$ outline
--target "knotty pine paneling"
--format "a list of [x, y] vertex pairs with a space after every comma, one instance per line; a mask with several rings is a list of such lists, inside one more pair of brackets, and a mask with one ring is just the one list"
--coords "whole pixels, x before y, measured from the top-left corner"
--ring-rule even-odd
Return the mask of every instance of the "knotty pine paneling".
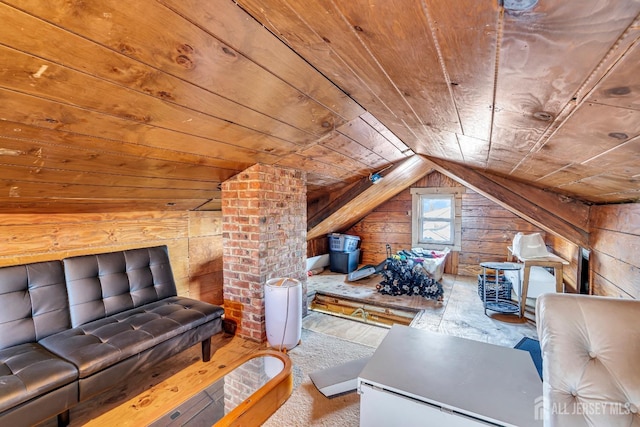
[[222, 304], [221, 244], [220, 212], [182, 212], [148, 211], [143, 212], [61, 214], [0, 214], [0, 232], [3, 242], [0, 246], [0, 267], [49, 260], [58, 260], [72, 256], [100, 253], [158, 245], [167, 245], [179, 294], [215, 303]]
[[262, 67], [308, 96], [347, 120], [355, 119], [365, 110], [352, 100], [319, 73], [315, 73], [308, 63], [276, 38], [261, 23], [249, 18], [235, 3], [224, 0], [216, 0], [204, 2], [197, 0], [161, 0], [160, 2], [211, 33], [215, 33], [217, 38], [223, 40], [231, 47]]
[[[568, 2], [538, 2], [532, 10], [513, 13], [502, 2], [456, 1], [372, 1], [188, 0], [141, 0], [122, 7], [120, 0], [0, 1], [0, 161], [0, 212], [24, 214], [25, 205], [33, 212], [155, 211], [169, 203], [171, 210], [221, 209], [214, 189], [223, 181], [256, 163], [292, 166], [307, 173], [308, 194], [320, 196], [335, 191], [415, 153], [480, 169], [592, 203], [613, 203], [638, 199], [639, 96], [636, 66], [640, 57], [638, 17], [640, 2], [581, 1], [581, 9]], [[562, 232], [556, 223], [534, 220]], [[534, 118], [540, 112], [548, 113], [550, 121]], [[536, 211], [536, 205], [520, 212]]]
[[[585, 82], [585, 69], [593, 70], [611, 47], [611, 40], [618, 39], [621, 30], [608, 24], [612, 20], [632, 22], [635, 16], [627, 4], [593, 3], [591, 8], [578, 10], [565, 2], [542, 2], [538, 4], [535, 25], [522, 25], [522, 18], [518, 13], [504, 15], [502, 41], [500, 51], [499, 83], [496, 87], [495, 100], [496, 112], [493, 125], [494, 129], [492, 141], [499, 141], [498, 147], [519, 146], [522, 153], [528, 153], [527, 146], [542, 138], [549, 123], [531, 118], [535, 111], [546, 111], [555, 116], [566, 106], [570, 106], [570, 100]], [[508, 173], [511, 167], [493, 148], [493, 142], [489, 160], [489, 167]], [[553, 85], [543, 84], [549, 73], [549, 63], [555, 64], [554, 74], [556, 78]], [[539, 177], [547, 175], [540, 164], [541, 168], [533, 167], [529, 171]], [[567, 61], [567, 50], [559, 46], [570, 46], [574, 61]], [[588, 40], [574, 37], [581, 31], [589, 32]], [[567, 26], [567, 19], [576, 25]], [[542, 62], [537, 58], [546, 58]], [[581, 140], [576, 137], [571, 140]]]
[[592, 294], [636, 299], [640, 297], [640, 262], [637, 256], [640, 250], [640, 203], [595, 206], [591, 207], [590, 223], [591, 227], [590, 238], [590, 244], [592, 249], [590, 257], [591, 279], [591, 290]]
[[400, 152], [397, 147], [388, 140], [364, 120], [357, 118], [342, 126], [337, 129], [339, 133], [362, 145], [362, 146], [379, 155], [389, 162], [397, 162], [404, 159], [406, 155]]
[[[450, 89], [464, 133], [458, 132], [458, 137], [462, 142], [468, 137], [475, 138], [472, 144], [461, 145], [465, 160], [473, 156], [476, 151], [488, 151], [490, 130], [489, 126], [491, 111], [487, 106], [491, 104], [493, 95], [486, 88], [491, 87], [494, 77], [496, 41], [499, 36], [495, 29], [499, 16], [497, 4], [465, 0], [457, 5], [447, 2], [422, 2], [423, 11], [429, 15], [432, 25], [438, 36], [440, 54], [447, 68], [448, 76], [451, 82]], [[486, 164], [486, 156], [478, 156]]]
[[[327, 2], [322, 2], [313, 8], [308, 8], [307, 3], [266, 2], [254, 0], [241, 1], [241, 6], [262, 23], [274, 34], [289, 34], [294, 36], [286, 38], [286, 43], [325, 75], [330, 75], [334, 83], [348, 93], [362, 105], [369, 105], [367, 109], [405, 143], [412, 142], [417, 138], [405, 127], [404, 122], [413, 124], [420, 123], [408, 107], [404, 98], [369, 53], [362, 49], [363, 43], [343, 16]], [[385, 94], [385, 103], [379, 102], [380, 94]], [[305, 14], [305, 20], [298, 19]]]
[[[338, 125], [343, 121], [322, 105], [249, 59], [206, 31], [179, 17], [172, 11], [154, 2], [136, 2], [123, 9], [118, 1], [103, 0], [82, 5], [64, 4], [60, 2], [34, 3], [21, 3], [20, 7], [28, 13], [47, 20], [73, 34], [77, 34], [104, 47], [127, 53], [132, 58], [210, 91], [293, 126], [308, 133], [322, 135], [330, 131], [333, 125]], [[181, 109], [171, 107], [174, 114], [165, 117], [179, 119]], [[259, 82], [261, 90], [256, 90], [250, 83]], [[183, 125], [195, 124], [197, 115], [192, 115], [193, 120]], [[227, 124], [218, 130], [235, 128]], [[217, 84], [223, 76], [226, 84]], [[167, 33], [165, 25], [170, 25], [171, 31]], [[273, 37], [265, 32], [264, 37]]]
[[481, 273], [480, 262], [493, 261], [505, 261], [507, 256], [507, 247], [510, 246], [516, 233], [521, 232], [527, 234], [537, 232], [546, 235], [543, 231], [525, 220], [518, 217], [490, 200], [468, 189], [462, 199], [462, 248], [459, 261], [459, 274], [465, 274], [476, 275]]
[[222, 238], [222, 212], [216, 212], [190, 212], [189, 219], [189, 295], [193, 298], [221, 305], [223, 304], [223, 289]]
[[563, 266], [563, 281], [565, 285], [565, 292], [576, 293], [578, 292], [578, 265], [580, 261], [580, 255], [579, 246], [572, 243], [565, 239], [559, 237], [549, 233], [545, 236], [545, 243], [552, 248], [554, 253], [569, 262], [569, 265]]
[[[377, 65], [400, 90], [396, 89], [399, 97], [408, 107], [395, 110], [398, 114], [411, 111], [415, 116], [410, 119], [432, 123], [434, 128], [455, 132], [461, 132], [459, 120], [448, 86], [440, 77], [441, 63], [439, 48], [432, 37], [429, 18], [425, 12], [414, 9], [412, 13], [407, 13], [407, 9], [394, 2], [381, 2], [372, 7], [370, 2], [363, 0], [353, 0], [348, 2], [338, 2], [334, 3], [341, 16], [336, 15], [337, 19], [356, 24], [359, 29], [352, 33], [366, 46], [370, 52], [375, 52], [369, 60], [371, 64]], [[418, 87], [416, 81], [428, 84], [430, 90], [409, 90]], [[458, 13], [449, 13], [456, 22], [464, 21], [465, 16]], [[420, 67], [415, 67], [415, 57], [420, 57]], [[472, 16], [468, 20], [477, 20], [478, 16]], [[445, 15], [437, 18], [446, 19]], [[331, 46], [336, 49], [335, 42]]]
[[[92, 75], [127, 87], [141, 93], [153, 95], [165, 100], [226, 120], [231, 120], [239, 125], [263, 132], [271, 131], [273, 135], [289, 140], [309, 141], [303, 132], [285, 123], [274, 125], [274, 120], [266, 115], [241, 105], [215, 93], [202, 89], [178, 77], [162, 71], [87, 39], [71, 34], [62, 29], [4, 5], [0, 5], [0, 13], [7, 24], [0, 29], [0, 36], [5, 44], [20, 51], [29, 52], [35, 56], [79, 70], [89, 70]], [[20, 37], [21, 31], [15, 31], [14, 28], [26, 28], [31, 37]], [[57, 43], [43, 43], [42, 40], [57, 40]], [[73, 46], [73, 49], [66, 49], [61, 46]]]
[[[466, 188], [462, 198], [462, 250], [458, 253], [453, 254], [445, 269], [446, 273], [475, 276], [481, 272], [479, 263], [486, 261], [506, 261], [507, 249], [517, 232], [529, 233], [538, 232], [545, 236], [544, 231], [515, 215], [488, 199]], [[411, 197], [410, 190], [407, 189], [377, 208], [344, 233], [361, 237], [362, 264], [377, 264], [385, 259], [385, 245], [390, 244], [393, 252], [411, 247]], [[462, 187], [458, 183], [437, 172], [433, 173], [413, 184], [411, 188], [420, 187]]]

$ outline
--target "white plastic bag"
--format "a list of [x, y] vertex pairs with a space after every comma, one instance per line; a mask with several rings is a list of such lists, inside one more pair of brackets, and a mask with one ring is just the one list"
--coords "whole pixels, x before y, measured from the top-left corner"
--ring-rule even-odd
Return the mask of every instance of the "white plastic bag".
[[545, 243], [540, 233], [535, 233], [526, 235], [520, 232], [514, 236], [513, 245], [513, 254], [521, 259], [545, 257], [549, 256]]

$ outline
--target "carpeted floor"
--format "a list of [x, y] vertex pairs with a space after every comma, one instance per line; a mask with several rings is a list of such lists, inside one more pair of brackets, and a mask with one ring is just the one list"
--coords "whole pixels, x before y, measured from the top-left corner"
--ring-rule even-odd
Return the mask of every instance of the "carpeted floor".
[[[337, 427], [359, 426], [359, 395], [355, 392], [347, 393], [331, 398], [325, 397], [313, 384], [309, 377], [309, 373], [335, 366], [357, 359], [373, 355], [375, 347], [373, 347], [341, 339], [333, 336], [303, 328], [302, 333], [302, 342], [288, 353], [293, 363], [294, 383], [294, 389], [290, 398], [265, 422], [264, 426], [269, 427], [291, 426], [296, 427], [316, 426]], [[529, 352], [540, 376], [542, 363], [539, 344], [537, 340], [525, 337], [513, 348]]]
[[294, 390], [291, 396], [263, 425], [269, 427], [292, 426], [302, 426], [350, 427], [359, 425], [359, 395], [355, 392], [343, 394], [330, 399], [321, 394], [311, 381], [309, 377], [309, 373], [372, 355], [375, 348], [351, 342], [317, 332], [302, 328], [302, 343], [288, 352], [293, 364], [294, 382]]

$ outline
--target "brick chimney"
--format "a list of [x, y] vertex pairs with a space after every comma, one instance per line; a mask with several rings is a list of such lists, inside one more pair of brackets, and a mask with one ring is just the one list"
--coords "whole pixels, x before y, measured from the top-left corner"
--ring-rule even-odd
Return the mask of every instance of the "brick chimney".
[[260, 342], [266, 341], [264, 294], [265, 283], [269, 278], [288, 277], [300, 280], [303, 285], [303, 313], [306, 313], [306, 174], [297, 170], [267, 165], [257, 164], [222, 183], [223, 286], [225, 318], [236, 323], [236, 335]]

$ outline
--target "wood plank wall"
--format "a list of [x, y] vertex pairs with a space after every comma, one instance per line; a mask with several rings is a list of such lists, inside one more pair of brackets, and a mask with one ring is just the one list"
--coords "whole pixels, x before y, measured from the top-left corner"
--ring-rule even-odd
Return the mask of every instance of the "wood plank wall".
[[[558, 255], [566, 258], [565, 254], [577, 254], [577, 247], [559, 238], [549, 239], [545, 232], [488, 199], [467, 188], [462, 198], [462, 242], [461, 251], [452, 253], [445, 269], [446, 273], [474, 276], [481, 272], [479, 263], [485, 261], [505, 261], [508, 248], [517, 232], [529, 233], [540, 232]], [[411, 243], [411, 201], [410, 189], [407, 189], [375, 210], [344, 233], [361, 236], [362, 264], [377, 264], [385, 259], [385, 244], [390, 244], [394, 252], [401, 249], [410, 247]], [[432, 173], [414, 184], [411, 187], [462, 187], [462, 185], [437, 172]], [[577, 255], [572, 255], [572, 265], [564, 271], [566, 280], [574, 286], [576, 281]], [[322, 249], [322, 242], [318, 242], [315, 249]], [[561, 248], [561, 252], [555, 251], [556, 245]]]
[[100, 253], [167, 244], [179, 295], [187, 296], [222, 305], [222, 260], [221, 212], [187, 212], [150, 211], [142, 212], [64, 214], [0, 214], [0, 267], [47, 260], [58, 260], [71, 256]]
[[546, 245], [552, 248], [554, 253], [564, 259], [569, 261], [569, 265], [565, 265], [563, 268], [563, 279], [565, 286], [565, 292], [572, 293], [579, 293], [578, 278], [578, 269], [580, 253], [578, 245], [576, 245], [564, 239], [549, 233], [546, 234], [545, 241]]
[[592, 250], [590, 258], [592, 293], [598, 295], [610, 296], [636, 299], [640, 297], [640, 259], [638, 255], [640, 251], [640, 203], [632, 204], [592, 206], [590, 218], [590, 243]]

